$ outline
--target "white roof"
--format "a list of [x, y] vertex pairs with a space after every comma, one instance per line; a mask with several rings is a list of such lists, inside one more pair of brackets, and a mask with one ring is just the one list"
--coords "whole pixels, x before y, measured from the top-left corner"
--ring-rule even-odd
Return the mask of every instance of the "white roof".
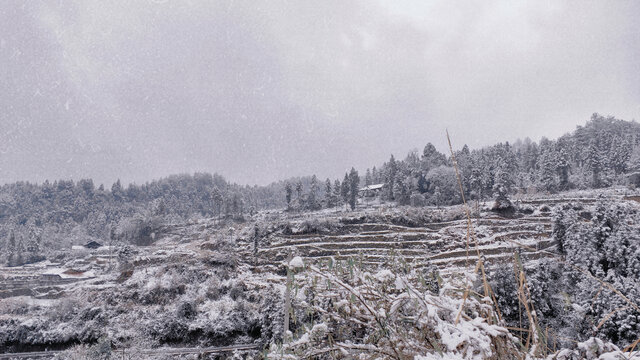
[[366, 186], [360, 189], [360, 191], [373, 190], [375, 190], [383, 188], [384, 184], [385, 183], [382, 183], [378, 184], [374, 184]]

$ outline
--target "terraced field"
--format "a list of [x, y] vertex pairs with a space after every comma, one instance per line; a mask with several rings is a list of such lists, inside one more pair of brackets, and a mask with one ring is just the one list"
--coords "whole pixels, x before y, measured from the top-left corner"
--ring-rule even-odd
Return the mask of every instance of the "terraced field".
[[[412, 227], [376, 222], [344, 225], [332, 233], [271, 236], [258, 252], [256, 265], [265, 268], [277, 269], [289, 255], [302, 257], [307, 261], [322, 261], [330, 258], [339, 259], [356, 258], [366, 265], [382, 265], [398, 256], [417, 267], [423, 267], [430, 263], [438, 267], [444, 273], [448, 273], [468, 264], [474, 264], [479, 256], [472, 236], [467, 248], [467, 219], [453, 221], [428, 223], [422, 226]], [[541, 250], [555, 251], [554, 242], [550, 239], [551, 225], [550, 213], [536, 213], [515, 218], [503, 218], [491, 213], [483, 213], [480, 218], [472, 220], [472, 230], [477, 240], [477, 248], [488, 266], [499, 263], [512, 261], [514, 252], [519, 250], [525, 259], [537, 259], [548, 255]], [[519, 248], [514, 241], [532, 248]]]

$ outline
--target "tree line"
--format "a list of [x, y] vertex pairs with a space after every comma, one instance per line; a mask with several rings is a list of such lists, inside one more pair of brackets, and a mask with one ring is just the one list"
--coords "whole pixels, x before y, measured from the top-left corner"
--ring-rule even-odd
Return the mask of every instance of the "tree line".
[[[566, 134], [554, 141], [543, 137], [538, 143], [529, 139], [519, 140], [512, 144], [508, 142], [473, 150], [466, 145], [454, 152], [466, 199], [484, 200], [520, 192], [546, 192], [551, 193], [573, 189], [600, 188], [618, 184], [640, 185], [628, 175], [640, 173], [640, 124], [594, 114], [585, 126], [578, 126], [574, 132]], [[372, 174], [370, 182], [386, 182], [385, 198], [409, 205], [416, 194], [423, 195], [428, 203], [436, 204], [440, 203], [453, 204], [461, 201], [452, 157], [439, 153], [431, 143], [426, 145], [421, 155], [416, 151], [410, 152], [403, 161], [398, 161], [393, 156], [380, 167], [366, 172]]]
[[102, 242], [121, 241], [135, 244], [148, 243], [150, 234], [166, 223], [180, 222], [195, 216], [242, 220], [245, 215], [264, 208], [281, 207], [284, 201], [274, 202], [282, 192], [283, 185], [277, 184], [262, 187], [233, 185], [218, 174], [197, 173], [193, 175], [175, 175], [141, 185], [131, 184], [125, 187], [118, 179], [108, 190], [102, 185], [96, 187], [91, 179], [85, 179], [77, 181], [63, 180], [38, 184], [19, 182], [0, 186], [0, 250], [0, 261], [13, 265], [32, 262], [42, 258], [47, 251], [65, 248], [95, 240]]
[[[294, 210], [316, 210], [324, 207], [330, 208], [343, 204], [351, 204], [354, 209], [357, 187], [384, 183], [383, 200], [396, 202], [401, 205], [449, 205], [461, 203], [462, 199], [453, 163], [454, 156], [458, 167], [465, 198], [480, 201], [491, 199], [508, 204], [508, 197], [516, 192], [541, 192], [552, 193], [574, 189], [600, 188], [618, 184], [640, 185], [638, 176], [632, 178], [627, 175], [640, 173], [640, 124], [594, 114], [585, 126], [578, 126], [574, 132], [566, 134], [554, 141], [543, 137], [538, 143], [528, 138], [511, 143], [507, 142], [472, 150], [466, 145], [449, 156], [438, 151], [433, 144], [428, 143], [420, 154], [417, 150], [409, 152], [403, 160], [398, 160], [393, 155], [379, 167], [368, 168], [362, 181], [354, 169], [345, 175], [343, 181], [327, 179], [322, 190], [315, 175], [306, 193], [301, 182], [285, 183], [287, 208]], [[358, 181], [354, 182], [351, 176], [354, 172]], [[324, 189], [322, 200], [317, 194]]]
[[[326, 179], [322, 185], [315, 175], [276, 182], [266, 186], [246, 186], [230, 183], [220, 175], [203, 173], [175, 175], [140, 185], [130, 184], [126, 187], [118, 180], [108, 189], [102, 185], [96, 186], [91, 179], [49, 181], [40, 184], [17, 182], [0, 186], [0, 250], [12, 244], [17, 253], [27, 254], [26, 243], [38, 243], [37, 249], [57, 249], [95, 239], [109, 240], [113, 237], [136, 243], [140, 234], [147, 234], [150, 224], [182, 221], [193, 216], [242, 219], [245, 214], [263, 209], [282, 208], [298, 211], [316, 210], [344, 205], [356, 209], [359, 188], [364, 185], [385, 183], [381, 199], [403, 205], [447, 205], [461, 203], [461, 198], [452, 157], [441, 153], [429, 142], [421, 153], [412, 150], [402, 161], [392, 156], [381, 165], [367, 170], [362, 178], [354, 167], [341, 179]], [[490, 199], [504, 200], [515, 192], [553, 192], [575, 189], [599, 188], [631, 181], [637, 186], [640, 178], [640, 125], [634, 121], [630, 122], [594, 114], [586, 124], [555, 140], [543, 138], [538, 142], [526, 139], [511, 144], [507, 142], [472, 150], [466, 145], [454, 152], [466, 198], [480, 201]], [[38, 258], [30, 255], [21, 257], [21, 261]]]
[[304, 193], [304, 187], [302, 181], [298, 180], [293, 185], [292, 182], [285, 182], [285, 197], [288, 211], [318, 210], [322, 208], [333, 208], [344, 204], [349, 206], [353, 211], [356, 207], [358, 194], [361, 181], [357, 170], [352, 167], [350, 171], [346, 173], [341, 183], [337, 178], [333, 183], [328, 177], [324, 183], [324, 188], [322, 188], [315, 174], [311, 178], [308, 191]]

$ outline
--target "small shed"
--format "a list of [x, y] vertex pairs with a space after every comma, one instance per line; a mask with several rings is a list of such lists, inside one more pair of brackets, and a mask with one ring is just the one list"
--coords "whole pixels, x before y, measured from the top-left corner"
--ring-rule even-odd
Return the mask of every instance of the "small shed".
[[99, 243], [95, 241], [88, 241], [84, 246], [85, 248], [92, 249], [96, 249], [102, 247], [102, 244]]
[[358, 192], [359, 196], [364, 197], [372, 197], [377, 196], [381, 193], [383, 189], [385, 184], [383, 183], [379, 183], [381, 184], [376, 184], [368, 185], [362, 188], [360, 188]]

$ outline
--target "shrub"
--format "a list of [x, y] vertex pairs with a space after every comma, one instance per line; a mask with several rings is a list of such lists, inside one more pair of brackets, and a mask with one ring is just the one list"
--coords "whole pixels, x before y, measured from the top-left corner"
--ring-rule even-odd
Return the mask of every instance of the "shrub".
[[441, 288], [439, 295], [432, 295], [415, 271], [405, 274], [384, 270], [374, 273], [366, 272], [349, 262], [345, 266], [340, 263], [323, 270], [313, 267], [301, 275], [300, 283], [305, 284], [297, 292], [304, 291], [304, 302], [299, 294], [295, 306], [303, 308], [299, 311], [310, 315], [297, 320], [307, 320], [297, 325], [299, 331], [295, 335], [289, 334], [283, 345], [272, 343], [269, 358], [316, 358], [321, 356], [345, 358], [412, 358], [426, 357], [470, 359], [474, 358], [513, 359], [518, 351], [507, 330], [497, 325], [490, 325], [480, 314], [492, 318], [491, 306], [474, 298], [468, 298], [463, 305], [463, 314], [459, 317], [459, 310], [462, 303], [457, 292], [450, 287]]
[[415, 193], [410, 196], [410, 205], [416, 207], [421, 207], [426, 205], [426, 201], [425, 197], [421, 194], [417, 193]]

